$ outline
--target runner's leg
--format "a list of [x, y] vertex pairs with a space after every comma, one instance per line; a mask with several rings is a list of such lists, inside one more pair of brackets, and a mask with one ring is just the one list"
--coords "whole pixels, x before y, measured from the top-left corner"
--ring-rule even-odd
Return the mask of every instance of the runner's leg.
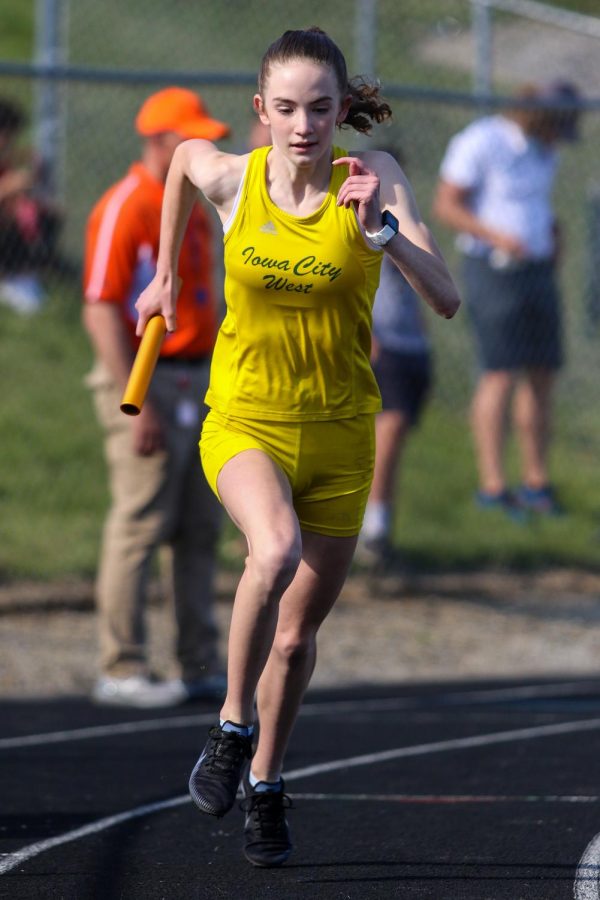
[[357, 537], [333, 537], [302, 531], [303, 547], [302, 560], [294, 579], [281, 599], [279, 615], [273, 646], [258, 686], [257, 704], [260, 726], [258, 742], [252, 764], [253, 775], [260, 780], [275, 781], [279, 778], [287, 745], [302, 698], [310, 680], [316, 661], [316, 637], [318, 629], [333, 606], [344, 584], [354, 553]]
[[238, 585], [230, 624], [228, 662], [228, 690], [220, 718], [243, 724], [252, 723], [254, 716], [254, 700], [257, 684], [271, 650], [277, 624], [281, 596], [294, 578], [301, 558], [302, 546], [300, 529], [292, 503], [291, 491], [287, 478], [269, 456], [260, 450], [250, 449], [238, 453], [223, 466], [218, 479], [218, 488], [221, 499], [231, 518], [244, 534], [248, 545], [248, 553], [243, 574]]

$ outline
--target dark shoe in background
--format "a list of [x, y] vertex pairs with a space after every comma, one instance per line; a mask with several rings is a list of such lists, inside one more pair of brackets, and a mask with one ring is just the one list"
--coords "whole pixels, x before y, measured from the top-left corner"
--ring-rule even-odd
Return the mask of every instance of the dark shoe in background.
[[519, 502], [524, 508], [537, 515], [552, 516], [560, 516], [565, 514], [565, 509], [558, 500], [554, 488], [550, 485], [535, 489], [522, 484], [518, 490], [517, 495]]
[[184, 678], [176, 681], [184, 695], [185, 701], [208, 700], [223, 700], [227, 691], [227, 681], [225, 673], [216, 673], [200, 678]]
[[493, 511], [498, 511], [503, 513], [515, 522], [524, 523], [528, 521], [529, 517], [528, 510], [524, 507], [515, 493], [507, 489], [497, 493], [489, 493], [482, 491], [478, 491], [475, 496], [475, 502], [481, 509]]

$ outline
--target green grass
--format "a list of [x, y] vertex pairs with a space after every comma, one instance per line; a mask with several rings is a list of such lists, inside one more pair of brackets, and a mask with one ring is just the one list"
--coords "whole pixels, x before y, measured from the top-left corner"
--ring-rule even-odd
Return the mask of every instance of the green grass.
[[3, 436], [0, 454], [0, 578], [28, 577], [49, 578], [90, 574], [93, 570], [100, 523], [107, 501], [102, 451], [91, 403], [83, 384], [83, 378], [91, 359], [89, 347], [79, 323], [78, 298], [71, 285], [57, 285], [48, 306], [38, 315], [31, 318], [22, 317], [0, 307], [0, 332], [3, 350], [0, 359], [0, 378], [4, 388], [0, 414], [0, 432]]
[[6, 60], [25, 60], [30, 59], [32, 55], [34, 35], [34, 5], [33, 0], [4, 0], [0, 6], [0, 58]]
[[[589, 445], [570, 439], [565, 419], [559, 429], [552, 454], [554, 479], [570, 514], [560, 518], [534, 519], [528, 524], [515, 523], [499, 512], [479, 509], [473, 502], [476, 485], [475, 465], [466, 413], [458, 414], [434, 401], [426, 414], [422, 426], [409, 443], [404, 461], [396, 521], [395, 537], [405, 556], [417, 565], [429, 567], [473, 567], [492, 564], [518, 568], [529, 568], [555, 565], [595, 567], [600, 563], [600, 485], [597, 475], [597, 460]], [[508, 470], [513, 484], [518, 484], [519, 474], [515, 448], [513, 444], [509, 448]]]

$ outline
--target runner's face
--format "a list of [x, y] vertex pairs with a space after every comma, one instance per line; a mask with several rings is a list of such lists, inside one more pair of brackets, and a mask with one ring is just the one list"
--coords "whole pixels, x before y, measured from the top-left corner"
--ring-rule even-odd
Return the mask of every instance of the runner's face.
[[322, 157], [330, 154], [336, 125], [342, 122], [347, 112], [348, 100], [343, 103], [334, 73], [329, 67], [306, 60], [298, 60], [282, 64], [275, 64], [271, 67], [264, 94], [255, 96], [255, 107], [263, 122], [271, 127], [272, 143], [299, 167], [310, 166]]

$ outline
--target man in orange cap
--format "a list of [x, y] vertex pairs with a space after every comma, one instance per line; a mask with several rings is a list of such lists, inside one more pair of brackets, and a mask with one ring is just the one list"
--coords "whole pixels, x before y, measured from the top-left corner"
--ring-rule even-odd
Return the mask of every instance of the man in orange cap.
[[[218, 504], [206, 482], [198, 457], [198, 439], [204, 412], [201, 404], [208, 384], [209, 360], [217, 329], [217, 302], [214, 282], [213, 237], [209, 217], [200, 204], [195, 203], [178, 260], [181, 283], [177, 332], [166, 336], [147, 400], [139, 416], [131, 419], [119, 411], [120, 400], [137, 349], [135, 300], [155, 274], [164, 183], [175, 148], [185, 139], [202, 138], [214, 141], [229, 135], [229, 126], [210, 117], [200, 97], [185, 88], [169, 87], [150, 96], [143, 104], [134, 123], [143, 140], [141, 158], [131, 166], [126, 176], [107, 190], [89, 215], [86, 237], [83, 320], [97, 358], [88, 379], [103, 432], [112, 503], [104, 528], [97, 584], [101, 673], [93, 686], [93, 699], [101, 703], [149, 708], [173, 705], [192, 698], [220, 696], [226, 688], [217, 646], [218, 635], [213, 608], [213, 576], [220, 517]], [[180, 669], [178, 677], [159, 681], [150, 671], [146, 651], [144, 613], [151, 563], [158, 546], [163, 546], [170, 573], [177, 625], [176, 653]]]

